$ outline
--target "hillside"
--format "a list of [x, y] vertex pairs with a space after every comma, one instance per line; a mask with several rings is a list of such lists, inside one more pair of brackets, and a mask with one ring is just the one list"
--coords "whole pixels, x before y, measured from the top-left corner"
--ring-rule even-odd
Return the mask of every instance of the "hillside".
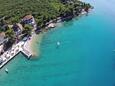
[[60, 16], [64, 16], [73, 15], [73, 13], [78, 15], [81, 11], [81, 9], [86, 8], [90, 8], [90, 5], [77, 0], [0, 0], [0, 17], [1, 17], [5, 16], [7, 21], [7, 23], [12, 23], [19, 22], [22, 17], [27, 14], [31, 14], [35, 17], [38, 24], [42, 26], [43, 25], [48, 21], [55, 18]]

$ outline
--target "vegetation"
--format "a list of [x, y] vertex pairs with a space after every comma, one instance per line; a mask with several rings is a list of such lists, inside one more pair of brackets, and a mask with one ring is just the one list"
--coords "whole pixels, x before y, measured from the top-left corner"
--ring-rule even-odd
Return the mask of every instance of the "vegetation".
[[82, 2], [78, 0], [0, 0], [0, 32], [4, 32], [6, 36], [7, 39], [8, 37], [8, 43], [7, 41], [4, 45], [4, 50], [6, 50], [19, 38], [24, 38], [26, 36], [30, 36], [32, 31], [32, 26], [30, 25], [26, 25], [22, 24], [22, 25], [24, 28], [21, 35], [17, 37], [17, 36], [12, 27], [11, 28], [7, 25], [12, 24], [10, 25], [15, 24], [21, 21], [21, 20], [25, 15], [29, 14], [33, 15], [36, 21], [38, 26], [41, 28], [43, 28], [46, 24], [48, 22], [55, 19], [55, 20], [59, 17], [63, 20], [70, 18], [72, 18], [81, 14], [83, 10], [87, 12], [89, 11], [89, 8], [91, 8], [91, 5], [87, 3]]
[[45, 25], [45, 23], [60, 16], [63, 17], [69, 16], [72, 15], [72, 16], [76, 14], [77, 15], [79, 15], [81, 13], [82, 9], [85, 9], [87, 12], [88, 10], [91, 6], [90, 4], [87, 4], [83, 2], [76, 0], [0, 0], [0, 18], [5, 17], [6, 23], [12, 23], [19, 22], [21, 18], [27, 14], [31, 14], [35, 17], [37, 22], [40, 27], [41, 25], [41, 27]]
[[16, 40], [16, 36], [12, 28], [8, 28], [5, 32], [6, 38], [7, 38], [11, 41], [14, 42]]
[[32, 32], [33, 27], [30, 25], [26, 25], [25, 24], [24, 29], [22, 33], [30, 36]]

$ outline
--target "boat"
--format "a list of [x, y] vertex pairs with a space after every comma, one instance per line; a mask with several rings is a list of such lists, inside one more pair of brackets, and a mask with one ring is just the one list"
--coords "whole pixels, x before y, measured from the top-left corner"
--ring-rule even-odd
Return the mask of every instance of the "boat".
[[5, 67], [5, 72], [8, 73], [8, 69], [6, 68]]
[[58, 40], [57, 45], [58, 46], [60, 46], [60, 42]]
[[56, 24], [55, 26], [55, 23], [50, 23], [48, 26], [48, 28], [55, 28]]

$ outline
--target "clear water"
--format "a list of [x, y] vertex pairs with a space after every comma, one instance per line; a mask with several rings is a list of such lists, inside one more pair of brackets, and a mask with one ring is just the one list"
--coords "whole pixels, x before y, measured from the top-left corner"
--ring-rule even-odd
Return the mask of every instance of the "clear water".
[[[4, 73], [4, 67], [0, 72], [0, 86], [115, 86], [115, 52], [113, 51], [115, 48], [115, 18], [114, 20], [115, 12], [115, 1], [113, 0], [83, 0], [89, 2], [96, 8], [88, 15], [90, 16], [84, 16], [78, 19], [75, 19], [71, 21], [60, 24], [59, 27], [55, 28], [56, 29], [50, 31], [44, 35], [41, 45], [40, 49], [41, 53], [39, 57], [35, 59], [27, 61], [22, 54], [19, 55], [9, 63], [5, 66], [9, 69], [9, 74]], [[57, 40], [61, 42], [61, 46], [57, 48], [56, 44]]]

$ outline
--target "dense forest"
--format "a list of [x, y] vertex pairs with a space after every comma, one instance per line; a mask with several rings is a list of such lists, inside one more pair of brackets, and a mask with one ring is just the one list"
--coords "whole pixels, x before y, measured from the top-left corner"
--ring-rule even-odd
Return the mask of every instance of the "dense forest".
[[37, 22], [38, 25], [40, 26], [44, 26], [46, 22], [47, 22], [58, 17], [63, 17], [79, 15], [82, 11], [83, 8], [86, 11], [88, 11], [89, 8], [91, 8], [91, 5], [87, 3], [82, 2], [78, 0], [0, 0], [0, 18], [2, 19], [4, 17], [5, 22], [10, 24], [13, 23], [19, 22], [22, 17], [28, 14], [32, 14], [35, 18]]

